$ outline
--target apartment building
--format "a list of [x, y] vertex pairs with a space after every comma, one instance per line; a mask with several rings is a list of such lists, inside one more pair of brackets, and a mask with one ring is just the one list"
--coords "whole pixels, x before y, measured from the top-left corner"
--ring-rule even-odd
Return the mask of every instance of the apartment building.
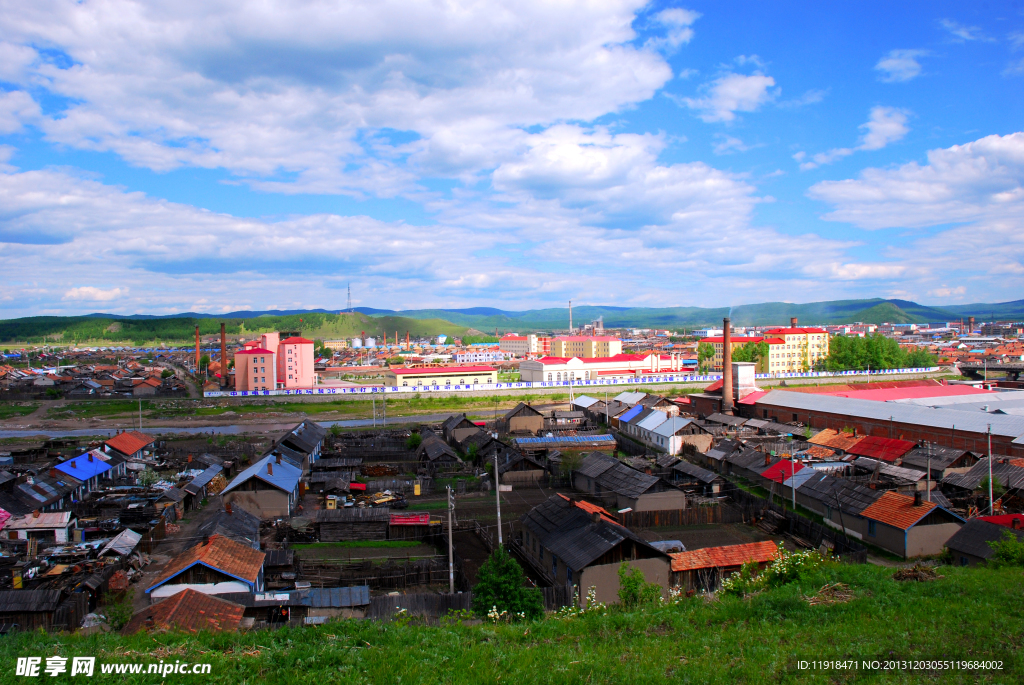
[[622, 353], [622, 340], [613, 336], [558, 336], [552, 339], [550, 355], [554, 357], [604, 358], [613, 357]]

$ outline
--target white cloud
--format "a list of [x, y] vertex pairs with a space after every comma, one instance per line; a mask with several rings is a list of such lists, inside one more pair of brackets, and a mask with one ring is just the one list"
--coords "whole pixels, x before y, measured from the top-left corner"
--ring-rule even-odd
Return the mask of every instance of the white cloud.
[[681, 102], [687, 107], [700, 111], [699, 117], [706, 122], [726, 122], [735, 120], [737, 112], [753, 112], [763, 105], [772, 101], [778, 96], [780, 90], [774, 89], [775, 83], [774, 78], [761, 74], [747, 75], [728, 73], [702, 88], [705, 94], [698, 98], [682, 98]]
[[715, 138], [717, 142], [713, 146], [714, 153], [718, 155], [730, 154], [734, 152], [743, 152], [751, 149], [754, 146], [749, 146], [743, 143], [741, 139], [724, 134], [716, 134]]
[[1011, 61], [1003, 71], [1002, 74], [1005, 76], [1015, 76], [1024, 74], [1024, 57], [1015, 61]]
[[953, 42], [962, 42], [979, 40], [988, 41], [993, 40], [984, 34], [981, 28], [976, 26], [966, 26], [950, 19], [943, 19], [938, 23], [951, 35]]
[[63, 300], [108, 302], [120, 299], [128, 295], [128, 288], [118, 288], [102, 289], [91, 286], [74, 287], [64, 293]]
[[1004, 136], [989, 136], [967, 144], [928, 151], [926, 165], [912, 162], [893, 169], [866, 169], [857, 180], [825, 181], [810, 187], [810, 197], [834, 204], [835, 210], [824, 218], [848, 222], [867, 229], [890, 227], [921, 227], [956, 222], [978, 221], [984, 218], [1019, 216], [1024, 212], [1024, 131]]
[[943, 285], [942, 287], [931, 290], [927, 293], [930, 295], [941, 298], [952, 298], [961, 299], [966, 293], [967, 289], [964, 285], [953, 287]]
[[10, 134], [21, 130], [23, 124], [36, 121], [40, 114], [40, 108], [30, 95], [23, 91], [12, 91], [6, 92], [0, 91], [0, 134]]
[[864, 150], [878, 150], [893, 142], [900, 140], [909, 132], [909, 128], [906, 124], [908, 119], [908, 114], [906, 110], [890, 107], [876, 106], [871, 109], [868, 122], [863, 124], [858, 128], [865, 129], [859, 149]]
[[812, 89], [807, 91], [802, 95], [794, 99], [781, 101], [777, 105], [781, 108], [788, 108], [793, 109], [812, 104], [816, 104], [822, 101], [828, 93], [828, 89]]
[[892, 50], [875, 65], [876, 70], [882, 72], [878, 80], [891, 83], [900, 82], [907, 82], [920, 75], [922, 67], [918, 59], [928, 54], [926, 50]]
[[871, 151], [880, 149], [903, 138], [910, 129], [906, 124], [910, 114], [905, 110], [889, 107], [877, 106], [870, 109], [868, 121], [858, 127], [866, 132], [861, 137], [860, 144], [855, 148], [835, 148], [826, 152], [814, 154], [808, 162], [806, 152], [798, 152], [792, 156], [800, 165], [800, 170], [810, 170], [852, 155], [857, 151]]
[[[961, 285], [949, 286], [943, 284], [972, 280], [971, 292], [986, 291], [1009, 299], [1024, 289], [1024, 204], [1024, 131], [1004, 136], [993, 135], [962, 145], [928, 151], [926, 164], [910, 163], [894, 168], [864, 170], [857, 179], [820, 182], [809, 189], [809, 197], [829, 203], [833, 208], [823, 219], [850, 223], [865, 230], [916, 229], [919, 236], [906, 245], [887, 248], [886, 256], [908, 266], [915, 274], [926, 274], [919, 283], [924, 291], [930, 278], [937, 297], [944, 288], [953, 296]], [[983, 272], [976, 272], [976, 264], [985, 264]]]
[[[473, 174], [514, 154], [515, 130], [567, 120], [590, 120], [650, 98], [673, 74], [656, 50], [634, 46], [633, 22], [643, 0], [549, 2], [530, 0], [512, 7], [496, 0], [355, 0], [345, 3], [218, 0], [186, 0], [171, 4], [144, 4], [120, 0], [86, 4], [41, 0], [10, 5], [0, 15], [0, 32], [16, 54], [15, 82], [47, 89], [65, 108], [40, 122], [49, 142], [85, 149], [115, 152], [132, 164], [163, 171], [184, 166], [224, 168], [269, 190], [391, 195], [413, 192], [422, 173]], [[659, 14], [673, 41], [685, 41], [692, 14], [680, 9]], [[366, 132], [400, 131], [407, 142], [365, 147]], [[39, 44], [67, 57], [46, 59], [32, 47]], [[463, 152], [450, 160], [444, 152], [453, 149]]]
[[676, 48], [690, 41], [694, 34], [692, 25], [701, 15], [697, 12], [681, 8], [670, 8], [654, 14], [654, 21], [666, 29], [666, 34], [664, 38], [651, 39], [648, 43], [651, 47], [664, 48]]

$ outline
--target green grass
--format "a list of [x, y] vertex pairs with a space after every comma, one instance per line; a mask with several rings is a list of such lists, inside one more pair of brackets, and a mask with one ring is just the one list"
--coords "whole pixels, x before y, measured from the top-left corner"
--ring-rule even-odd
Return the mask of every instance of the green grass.
[[[105, 417], [129, 413], [137, 414], [139, 410], [139, 400], [91, 400], [86, 401], [70, 403], [63, 406], [50, 408], [47, 412], [47, 418], [52, 419]], [[142, 408], [144, 415], [159, 405], [151, 401], [142, 400]]]
[[410, 504], [407, 510], [416, 511], [424, 511], [443, 510], [447, 508], [447, 503], [444, 501], [436, 501], [432, 502], [422, 502]]
[[423, 543], [417, 541], [395, 540], [380, 541], [365, 540], [361, 541], [326, 542], [312, 543], [304, 543], [292, 545], [292, 549], [298, 550], [305, 549], [339, 549], [362, 548], [404, 548], [417, 547]]
[[11, 404], [5, 403], [0, 405], [0, 420], [16, 417], [25, 416], [31, 414], [39, 408], [39, 404]]
[[[210, 676], [177, 676], [165, 682], [292, 684], [298, 677], [311, 682], [378, 683], [748, 683], [933, 683], [1016, 683], [1024, 680], [1020, 650], [1024, 635], [1024, 589], [1019, 570], [941, 568], [944, 578], [924, 583], [892, 581], [891, 570], [870, 566], [830, 566], [799, 582], [746, 599], [724, 598], [710, 604], [699, 598], [642, 612], [617, 611], [569, 620], [547, 619], [527, 624], [425, 626], [410, 622], [335, 621], [324, 626], [244, 633], [188, 633], [60, 635], [32, 632], [7, 635], [0, 643], [0, 657], [11, 670], [17, 656], [95, 656], [100, 664], [113, 662], [156, 663], [160, 660], [212, 664]], [[883, 674], [860, 671], [800, 672], [793, 669], [796, 659], [859, 659], [891, 658], [1002, 659], [1003, 670], [982, 674], [951, 671], [926, 673], [899, 671]], [[833, 580], [848, 583], [856, 596], [847, 604], [810, 606], [803, 598]], [[98, 665], [92, 682], [161, 683], [151, 676], [103, 676]]]

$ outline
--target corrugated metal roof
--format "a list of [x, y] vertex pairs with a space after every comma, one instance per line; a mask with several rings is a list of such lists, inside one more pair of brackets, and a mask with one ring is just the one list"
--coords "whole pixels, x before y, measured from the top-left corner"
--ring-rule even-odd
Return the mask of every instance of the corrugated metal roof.
[[628, 392], [623, 392], [613, 398], [615, 400], [627, 404], [634, 405], [639, 402], [646, 396], [646, 392], [634, 392], [626, 391]]
[[[989, 458], [985, 457], [979, 460], [968, 472], [951, 474], [942, 480], [943, 484], [974, 491], [979, 487], [982, 480], [988, 477], [989, 471]], [[1017, 488], [1024, 487], [1024, 469], [1009, 462], [1003, 463], [998, 458], [993, 461], [991, 468], [993, 480], [1008, 488]]]
[[651, 414], [646, 417], [637, 423], [636, 426], [641, 429], [649, 431], [652, 431], [668, 421], [668, 415], [658, 410], [652, 410]]
[[916, 446], [912, 441], [874, 436], [866, 436], [846, 451], [850, 454], [878, 459], [889, 462], [893, 462]]
[[637, 404], [619, 416], [620, 423], [628, 422], [647, 409], [641, 405]]
[[603, 473], [620, 462], [617, 460], [602, 453], [592, 453], [583, 459], [579, 467], [576, 471], [581, 474], [590, 478], [596, 478]]
[[597, 444], [615, 444], [615, 437], [611, 435], [594, 435], [580, 436], [576, 436], [560, 436], [520, 438], [515, 438], [515, 442], [520, 445], [539, 446], [549, 445], [570, 444], [590, 445]]
[[679, 431], [690, 425], [694, 421], [690, 418], [685, 418], [676, 416], [670, 418], [655, 428], [653, 433], [662, 437], [672, 437]]
[[[301, 476], [302, 470], [284, 460], [277, 463], [272, 455], [268, 455], [237, 475], [220, 494], [226, 494], [243, 483], [255, 477], [271, 486], [287, 492], [294, 491]], [[268, 472], [268, 464], [272, 466]]]
[[696, 478], [705, 483], [710, 483], [719, 478], [718, 474], [705, 469], [685, 461], [680, 461], [672, 466], [672, 470], [680, 472]]
[[600, 401], [596, 398], [590, 397], [585, 395], [581, 395], [575, 399], [572, 403], [573, 406], [580, 407], [585, 409]]
[[223, 468], [219, 465], [212, 465], [195, 477], [184, 487], [185, 492], [192, 494], [197, 494], [201, 489], [212, 481], [215, 476], [222, 472]]
[[611, 468], [599, 475], [596, 480], [600, 486], [627, 498], [636, 498], [648, 491], [658, 483], [660, 478], [656, 476], [646, 474], [631, 468], [622, 463], [618, 463]]
[[138, 544], [142, 537], [142, 535], [127, 528], [109, 541], [100, 551], [99, 556], [112, 552], [118, 555], [126, 555], [131, 553]]
[[810, 411], [821, 411], [861, 418], [910, 424], [936, 428], [961, 430], [967, 432], [985, 433], [991, 424], [993, 435], [1016, 438], [1024, 436], [1024, 417], [982, 413], [963, 412], [949, 409], [928, 407], [892, 402], [878, 402], [825, 395], [774, 390], [760, 400], [758, 404], [763, 406]]
[[882, 474], [914, 483], [926, 478], [927, 473], [914, 469], [909, 469], [895, 466], [887, 462], [866, 457], [859, 457], [853, 461], [854, 466], [868, 472], [873, 472], [877, 469]]

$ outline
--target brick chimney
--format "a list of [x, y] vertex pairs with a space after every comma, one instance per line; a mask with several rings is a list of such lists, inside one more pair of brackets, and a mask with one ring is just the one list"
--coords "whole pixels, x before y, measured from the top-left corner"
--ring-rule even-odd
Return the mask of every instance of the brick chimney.
[[797, 317], [791, 317], [790, 322], [790, 328], [797, 328], [798, 321]]
[[229, 516], [233, 515], [232, 507], [230, 502], [225, 503], [225, 509], [226, 512]]
[[771, 462], [771, 456], [769, 453], [765, 453], [765, 466], [770, 466]]
[[273, 462], [268, 462], [267, 465], [267, 471], [268, 475], [273, 475]]
[[32, 512], [33, 519], [34, 518], [39, 518], [40, 514], [40, 511], [37, 509]]
[[226, 388], [228, 384], [228, 374], [226, 350], [226, 325], [222, 321], [221, 326], [221, 355], [220, 359], [221, 373], [221, 388]]
[[922, 495], [920, 490], [915, 490], [914, 495], [914, 506], [921, 506], [922, 502]]
[[276, 454], [276, 462], [277, 464], [281, 464], [282, 462], [282, 457], [279, 453], [277, 456]]
[[1014, 517], [1011, 521], [1011, 528], [1015, 530], [1021, 529], [1020, 528], [1021, 521], [1019, 517]]
[[732, 416], [734, 407], [733, 388], [732, 362], [731, 345], [731, 321], [729, 317], [723, 318], [723, 360], [722, 413]]
[[973, 332], [973, 331], [975, 327], [975, 317], [972, 316], [968, 318], [968, 331], [969, 333]]

